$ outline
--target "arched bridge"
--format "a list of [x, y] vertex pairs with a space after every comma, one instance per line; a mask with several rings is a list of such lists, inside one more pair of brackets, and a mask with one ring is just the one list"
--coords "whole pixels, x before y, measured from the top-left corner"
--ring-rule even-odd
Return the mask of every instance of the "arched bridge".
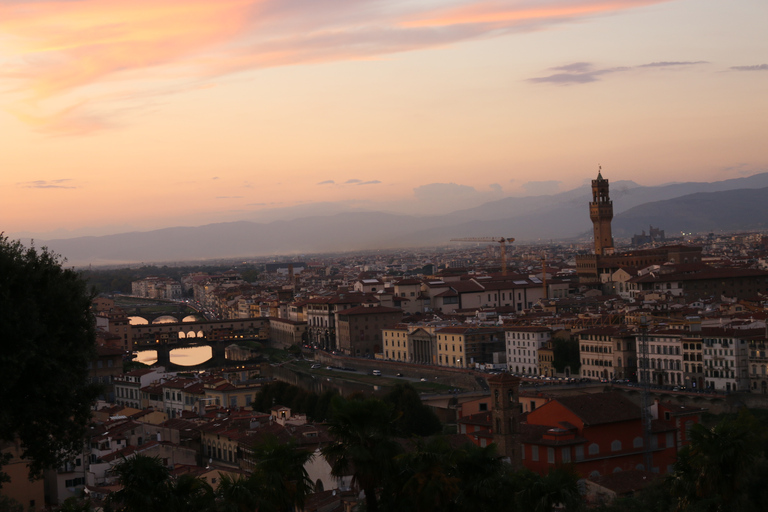
[[130, 326], [132, 345], [132, 350], [157, 350], [158, 364], [167, 365], [170, 361], [170, 350], [192, 346], [207, 345], [211, 346], [215, 357], [223, 354], [226, 346], [237, 340], [248, 339], [268, 339], [268, 318], [256, 318], [192, 322], [151, 324], [134, 325]]

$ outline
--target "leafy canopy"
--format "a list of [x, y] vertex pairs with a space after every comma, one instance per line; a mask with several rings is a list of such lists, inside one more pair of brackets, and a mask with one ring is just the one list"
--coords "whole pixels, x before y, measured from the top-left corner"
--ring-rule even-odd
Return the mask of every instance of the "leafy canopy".
[[20, 440], [24, 457], [30, 460], [32, 474], [39, 474], [44, 467], [56, 466], [68, 458], [68, 454], [81, 446], [90, 415], [90, 406], [98, 394], [98, 387], [89, 383], [88, 366], [95, 356], [95, 323], [90, 309], [92, 297], [80, 276], [73, 270], [63, 268], [60, 258], [44, 249], [26, 248], [19, 242], [0, 235], [0, 371], [3, 378], [3, 403], [0, 409], [0, 441]]

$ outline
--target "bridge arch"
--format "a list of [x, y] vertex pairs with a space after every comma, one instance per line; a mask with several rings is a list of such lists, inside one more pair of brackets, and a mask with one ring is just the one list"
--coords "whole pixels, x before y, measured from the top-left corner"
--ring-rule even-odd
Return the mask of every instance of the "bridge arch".
[[162, 324], [175, 323], [179, 323], [178, 319], [176, 317], [169, 315], [163, 315], [158, 317], [151, 323], [154, 324]]

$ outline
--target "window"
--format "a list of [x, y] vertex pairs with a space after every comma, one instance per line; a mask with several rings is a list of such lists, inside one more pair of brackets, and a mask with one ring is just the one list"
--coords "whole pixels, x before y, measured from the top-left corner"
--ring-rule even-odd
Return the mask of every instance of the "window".
[[570, 447], [565, 447], [561, 449], [561, 454], [562, 462], [565, 463], [570, 463], [571, 461], [571, 456]]
[[621, 441], [617, 440], [614, 440], [611, 444], [611, 450], [614, 451], [619, 451], [622, 449], [622, 445]]
[[550, 464], [554, 464], [555, 462], [555, 449], [551, 447], [547, 447], [547, 455], [548, 463]]
[[595, 443], [592, 443], [588, 448], [588, 453], [591, 455], [595, 455], [599, 454], [599, 445]]
[[534, 461], [538, 461], [539, 459], [538, 449], [539, 447], [535, 445], [534, 445], [532, 446], [531, 447], [531, 460]]

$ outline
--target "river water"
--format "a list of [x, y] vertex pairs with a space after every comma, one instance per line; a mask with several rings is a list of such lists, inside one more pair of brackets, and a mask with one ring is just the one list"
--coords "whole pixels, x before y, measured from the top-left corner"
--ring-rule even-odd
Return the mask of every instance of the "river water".
[[[196, 366], [210, 360], [213, 354], [211, 346], [197, 346], [193, 347], [178, 348], [170, 351], [170, 359], [171, 363], [181, 366]], [[137, 352], [134, 360], [149, 365], [151, 365], [157, 362], [157, 353], [153, 350], [144, 350]]]

